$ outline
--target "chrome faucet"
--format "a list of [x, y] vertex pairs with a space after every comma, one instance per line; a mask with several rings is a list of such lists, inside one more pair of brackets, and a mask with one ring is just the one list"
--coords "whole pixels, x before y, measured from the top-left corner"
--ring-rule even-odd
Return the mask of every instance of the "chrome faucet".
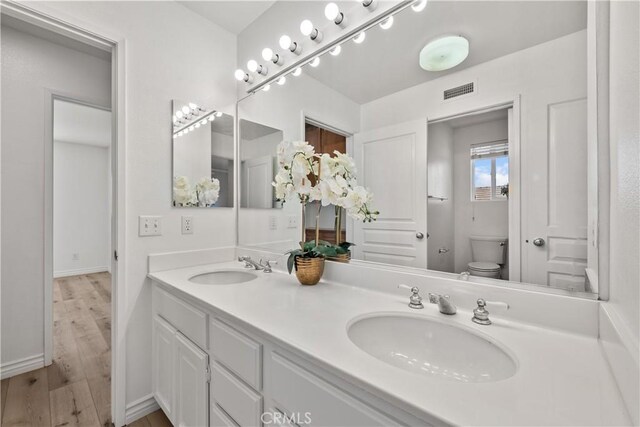
[[[441, 295], [429, 293], [429, 302], [433, 304], [437, 304], [440, 312], [444, 314], [451, 315], [456, 314], [457, 310], [456, 306], [451, 303], [448, 295]], [[425, 307], [422, 303], [422, 298], [419, 294], [419, 288], [415, 287], [411, 287], [400, 283], [397, 288], [403, 288], [411, 291], [410, 301], [408, 305], [410, 308], [417, 309], [421, 309]]]
[[439, 311], [443, 314], [449, 315], [453, 315], [457, 313], [457, 307], [450, 302], [449, 295], [444, 295], [429, 293], [429, 299], [430, 303], [438, 305]]
[[245, 264], [245, 268], [253, 268], [256, 270], [263, 270], [265, 267], [259, 263], [256, 263], [256, 262], [252, 260], [250, 256], [239, 256], [238, 259], [239, 262], [244, 262]]

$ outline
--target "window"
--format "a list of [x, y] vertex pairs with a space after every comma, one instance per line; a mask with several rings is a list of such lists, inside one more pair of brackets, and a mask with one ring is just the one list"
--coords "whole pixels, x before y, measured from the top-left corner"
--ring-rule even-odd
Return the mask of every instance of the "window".
[[471, 164], [471, 201], [485, 201], [508, 200], [509, 176], [508, 140], [488, 143], [472, 145], [470, 150]]

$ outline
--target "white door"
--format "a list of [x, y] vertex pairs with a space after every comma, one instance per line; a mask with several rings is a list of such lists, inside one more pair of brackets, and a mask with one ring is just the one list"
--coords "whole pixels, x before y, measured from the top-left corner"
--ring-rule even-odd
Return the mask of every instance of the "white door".
[[242, 206], [249, 208], [272, 208], [274, 199], [272, 182], [274, 178], [273, 156], [263, 156], [257, 158], [249, 159], [242, 162], [242, 170], [243, 176], [242, 183]]
[[175, 420], [173, 424], [180, 427], [185, 426], [195, 427], [208, 425], [208, 355], [178, 331], [176, 335], [175, 395]]
[[550, 98], [540, 99], [531, 118], [528, 140], [535, 144], [523, 148], [522, 156], [523, 206], [522, 281], [563, 289], [585, 291], [585, 270], [587, 261], [587, 99]]
[[423, 268], [427, 267], [427, 120], [423, 119], [363, 132], [355, 135], [353, 153], [357, 164], [359, 183], [373, 191], [373, 207], [380, 212], [378, 220], [370, 223], [354, 222], [352, 239], [356, 246], [352, 248], [354, 258], [370, 261]]
[[152, 387], [154, 397], [169, 419], [173, 422], [174, 418], [174, 386], [173, 382], [174, 378], [175, 354], [174, 355], [176, 329], [158, 316], [154, 316], [153, 320], [152, 343]]

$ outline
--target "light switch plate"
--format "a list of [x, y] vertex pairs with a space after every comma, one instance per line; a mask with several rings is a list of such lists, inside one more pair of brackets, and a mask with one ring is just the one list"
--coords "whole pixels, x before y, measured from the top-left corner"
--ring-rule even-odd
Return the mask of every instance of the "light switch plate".
[[142, 237], [154, 236], [158, 236], [162, 235], [161, 218], [160, 216], [139, 216], [139, 236]]
[[191, 216], [182, 216], [181, 219], [181, 226], [182, 234], [193, 234], [193, 217]]
[[278, 226], [277, 222], [277, 218], [275, 215], [271, 215], [270, 217], [269, 215], [269, 229], [272, 230], [277, 230]]

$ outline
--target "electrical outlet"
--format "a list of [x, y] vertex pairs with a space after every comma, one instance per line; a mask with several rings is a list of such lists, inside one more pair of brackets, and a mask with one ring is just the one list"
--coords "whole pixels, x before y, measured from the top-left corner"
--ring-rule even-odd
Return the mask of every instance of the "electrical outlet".
[[292, 229], [297, 228], [298, 226], [298, 217], [295, 215], [289, 215], [288, 217], [287, 228]]
[[182, 234], [193, 234], [193, 217], [191, 216], [182, 216], [181, 219], [181, 224]]
[[162, 235], [161, 220], [161, 216], [139, 216], [139, 237], [158, 236]]
[[273, 215], [272, 215], [270, 216], [269, 217], [269, 229], [272, 230], [277, 230], [278, 226], [277, 221], [277, 217]]
[[72, 255], [72, 259], [73, 261], [77, 261], [81, 258], [80, 257], [79, 253], [73, 253]]

